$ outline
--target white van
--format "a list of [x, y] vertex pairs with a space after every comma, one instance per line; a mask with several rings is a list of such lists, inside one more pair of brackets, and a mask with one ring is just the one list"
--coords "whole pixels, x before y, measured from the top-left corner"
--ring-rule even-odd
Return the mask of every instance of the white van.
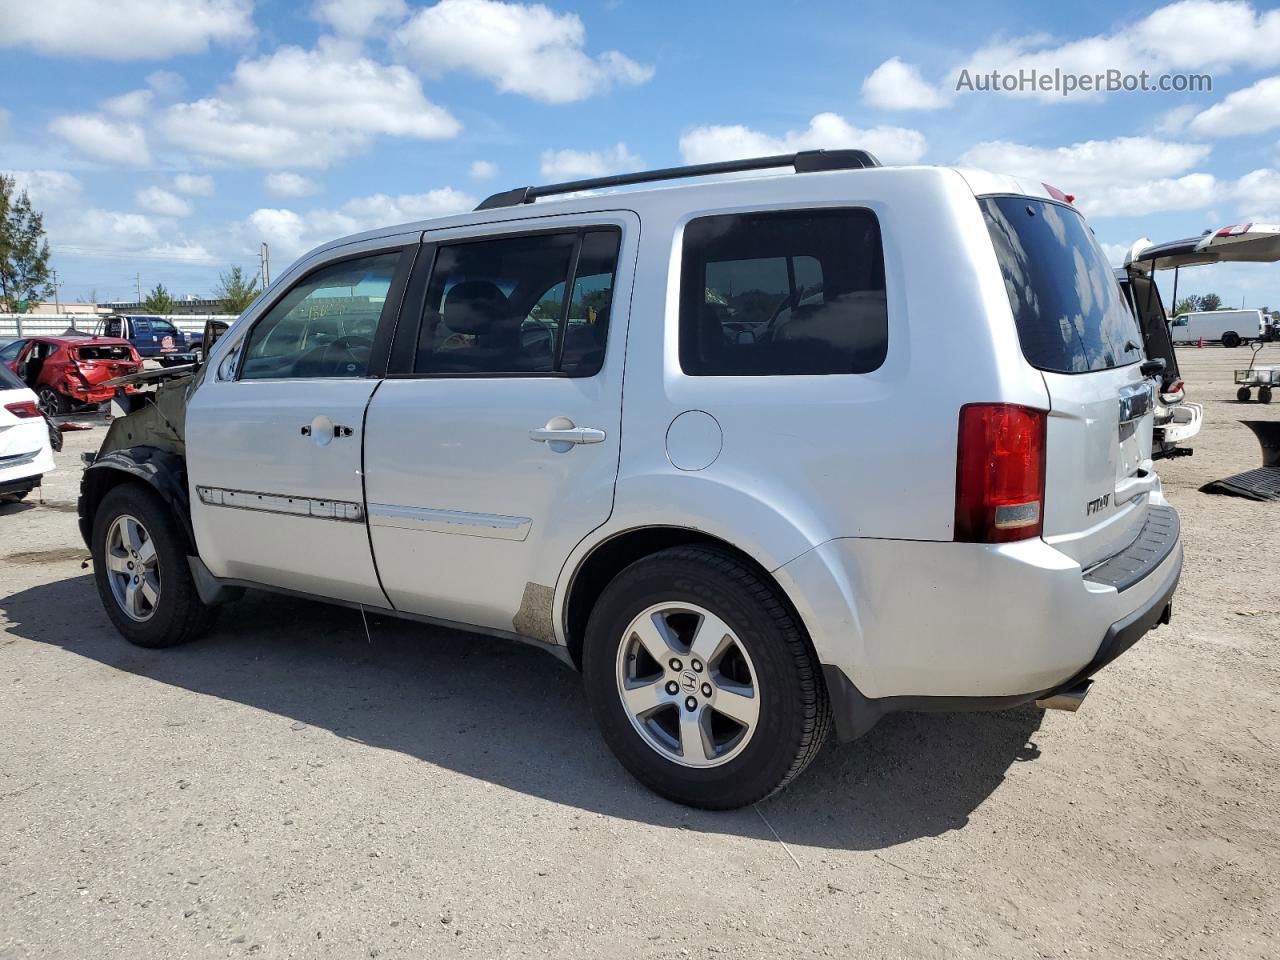
[[[857, 150], [797, 154], [509, 190], [458, 216], [372, 231], [325, 245], [295, 263], [213, 344], [196, 376], [177, 380], [144, 410], [116, 421], [81, 483], [80, 520], [103, 603], [116, 628], [135, 645], [161, 648], [192, 639], [208, 625], [213, 606], [255, 587], [538, 643], [581, 670], [593, 715], [617, 757], [642, 783], [679, 802], [722, 809], [760, 801], [795, 777], [816, 754], [830, 727], [852, 739], [892, 710], [989, 710], [1034, 700], [1075, 708], [1094, 673], [1168, 618], [1183, 562], [1178, 519], [1152, 465], [1153, 389], [1165, 363], [1145, 357], [1141, 332], [1087, 223], [1061, 193], [1038, 182], [944, 167], [883, 167]], [[769, 168], [788, 173], [585, 195], [581, 191]]]
[[1175, 344], [1206, 342], [1219, 342], [1227, 348], [1263, 338], [1267, 329], [1263, 312], [1257, 309], [1238, 309], [1188, 313], [1175, 316], [1171, 324], [1172, 337]]

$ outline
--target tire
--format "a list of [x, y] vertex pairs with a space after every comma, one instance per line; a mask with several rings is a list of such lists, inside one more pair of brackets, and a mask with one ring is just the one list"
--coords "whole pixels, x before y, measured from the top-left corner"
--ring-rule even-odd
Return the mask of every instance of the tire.
[[1240, 387], [1237, 391], [1236, 397], [1239, 402], [1248, 402], [1251, 398], [1251, 390], [1247, 387]]
[[68, 398], [58, 393], [51, 387], [47, 385], [43, 385], [38, 388], [37, 393], [38, 407], [49, 417], [64, 415], [70, 411], [71, 406]]
[[1224, 347], [1231, 348], [1238, 347], [1242, 341], [1238, 334], [1232, 331], [1228, 331], [1222, 335], [1222, 343]]
[[[112, 623], [128, 641], [140, 647], [159, 648], [175, 646], [196, 638], [210, 626], [215, 610], [200, 601], [187, 564], [187, 538], [169, 507], [152, 491], [139, 483], [126, 482], [110, 490], [101, 502], [94, 517], [92, 541], [95, 580], [101, 600]], [[142, 579], [151, 584], [151, 596], [139, 586], [131, 615], [126, 600], [129, 569], [142, 570]], [[127, 530], [130, 520], [141, 528], [141, 535], [132, 538], [138, 549], [129, 557]], [[108, 560], [108, 545], [114, 559]]]
[[1258, 400], [1264, 404], [1271, 404], [1273, 392], [1271, 387], [1267, 386], [1259, 387], [1258, 396]]
[[[831, 727], [831, 710], [817, 659], [798, 621], [773, 585], [729, 552], [710, 547], [686, 546], [659, 551], [628, 566], [604, 589], [589, 618], [582, 656], [587, 699], [606, 742], [626, 769], [648, 788], [675, 802], [707, 809], [733, 809], [763, 800], [797, 777], [817, 754]], [[645, 713], [629, 708], [623, 698], [624, 686], [639, 698], [652, 695], [659, 705]], [[649, 624], [649, 647], [640, 638], [638, 625]], [[720, 710], [755, 718], [748, 726]], [[700, 630], [716, 617], [725, 630]], [[696, 654], [719, 648], [702, 662]], [[649, 652], [655, 646], [665, 663]]]

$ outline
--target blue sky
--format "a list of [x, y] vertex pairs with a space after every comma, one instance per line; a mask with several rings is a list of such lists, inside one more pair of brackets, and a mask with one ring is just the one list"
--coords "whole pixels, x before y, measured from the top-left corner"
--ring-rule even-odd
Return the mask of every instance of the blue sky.
[[[556, 2], [544, 5], [472, 0], [323, 0], [296, 3], [234, 0], [0, 0], [0, 170], [16, 174], [44, 210], [64, 299], [132, 297], [136, 272], [146, 289], [160, 281], [177, 294], [205, 294], [230, 263], [256, 271], [258, 243], [271, 244], [274, 272], [315, 244], [356, 230], [466, 209], [488, 193], [512, 186], [636, 168], [817, 147], [868, 146], [887, 162], [962, 163], [1035, 177], [1074, 194], [1113, 258], [1141, 235], [1163, 241], [1246, 220], [1280, 223], [1280, 10], [1246, 2], [980, 4], [772, 2]], [[1211, 75], [1212, 91], [1050, 95], [954, 91], [959, 71], [1019, 70]], [[1280, 308], [1280, 266], [1202, 267], [1183, 273], [1179, 292], [1217, 291], [1229, 303]]]

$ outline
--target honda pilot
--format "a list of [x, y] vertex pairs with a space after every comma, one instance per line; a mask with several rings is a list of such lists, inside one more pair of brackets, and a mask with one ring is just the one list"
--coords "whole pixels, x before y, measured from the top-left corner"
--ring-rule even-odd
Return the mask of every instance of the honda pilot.
[[170, 378], [140, 411], [116, 421], [84, 474], [79, 512], [101, 599], [119, 632], [141, 647], [169, 647], [200, 635], [217, 607], [251, 587], [534, 643], [580, 669], [595, 722], [621, 763], [644, 784], [679, 803], [727, 809], [759, 801], [801, 774], [830, 732], [854, 739], [889, 711], [996, 709], [1029, 702], [1075, 708], [1096, 672], [1169, 616], [1182, 564], [1178, 516], [1165, 500], [1152, 460], [1152, 411], [1163, 363], [1145, 358], [1142, 335], [1085, 220], [1060, 192], [1043, 184], [964, 169], [881, 166], [865, 151], [820, 151], [505, 191], [469, 213], [341, 238], [302, 257], [213, 343], [199, 371]]

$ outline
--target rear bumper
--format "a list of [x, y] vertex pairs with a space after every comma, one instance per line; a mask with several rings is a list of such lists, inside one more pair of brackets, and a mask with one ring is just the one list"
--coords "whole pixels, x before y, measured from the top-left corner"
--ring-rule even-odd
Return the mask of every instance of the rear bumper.
[[[1141, 537], [1118, 555], [1114, 566], [1098, 565], [1086, 571], [1074, 560], [1042, 539], [995, 545], [848, 538], [829, 541], [773, 571], [805, 624], [827, 676], [833, 702], [852, 701], [845, 715], [868, 717], [899, 709], [991, 709], [1024, 702], [1058, 689], [1110, 661], [1164, 617], [1182, 569], [1182, 549], [1174, 513], [1158, 493], [1152, 496], [1151, 523], [1165, 525], [1162, 544]], [[1139, 553], [1149, 557], [1136, 572], [1132, 561]], [[844, 722], [845, 735], [866, 726]]]
[[924, 696], [902, 695], [879, 698], [867, 698], [840, 667], [824, 663], [823, 668], [837, 733], [841, 740], [852, 740], [868, 732], [883, 715], [893, 712], [950, 712], [999, 710], [1046, 698], [1061, 690], [1068, 690], [1090, 677], [1123, 654], [1147, 633], [1159, 626], [1170, 622], [1172, 614], [1172, 599], [1179, 582], [1183, 560], [1180, 543], [1170, 558], [1172, 562], [1155, 591], [1138, 609], [1108, 627], [1091, 661], [1069, 678], [1046, 689], [1020, 694], [972, 697], [968, 696]]

